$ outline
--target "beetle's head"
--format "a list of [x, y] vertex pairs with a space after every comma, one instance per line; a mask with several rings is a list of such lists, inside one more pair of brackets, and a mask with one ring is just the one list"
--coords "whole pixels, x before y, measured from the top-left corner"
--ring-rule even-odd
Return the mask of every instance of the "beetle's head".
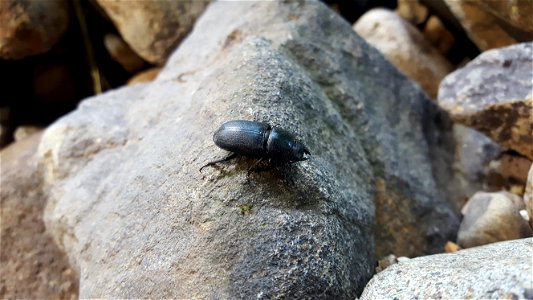
[[292, 157], [291, 161], [295, 162], [299, 161], [303, 161], [309, 159], [310, 154], [311, 155], [309, 151], [303, 144], [299, 142], [295, 142], [292, 147]]

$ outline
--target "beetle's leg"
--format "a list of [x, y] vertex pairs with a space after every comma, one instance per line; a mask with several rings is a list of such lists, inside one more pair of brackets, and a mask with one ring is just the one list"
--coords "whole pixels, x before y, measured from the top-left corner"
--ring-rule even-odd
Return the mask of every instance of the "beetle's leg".
[[260, 158], [257, 160], [248, 168], [247, 175], [248, 176], [252, 173], [254, 169], [263, 159], [264, 158]]
[[237, 155], [236, 153], [230, 153], [228, 156], [222, 159], [210, 162], [205, 165], [201, 167], [199, 171], [201, 172], [203, 168], [214, 165], [218, 163], [228, 161], [238, 156]]

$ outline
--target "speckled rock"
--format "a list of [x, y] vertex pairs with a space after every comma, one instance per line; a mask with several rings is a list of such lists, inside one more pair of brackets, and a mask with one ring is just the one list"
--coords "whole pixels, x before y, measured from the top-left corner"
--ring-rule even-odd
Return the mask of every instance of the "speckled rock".
[[205, 8], [209, 2], [201, 0], [195, 1], [131, 1], [127, 2], [103, 0], [95, 0], [114, 23], [123, 38], [131, 47], [134, 51], [147, 61], [156, 64], [163, 64], [179, 42], [189, 33], [195, 21]]
[[525, 191], [524, 196], [524, 201], [526, 208], [526, 210], [528, 213], [530, 227], [533, 228], [533, 164], [530, 168], [528, 175]]
[[531, 228], [527, 222], [520, 214], [520, 210], [524, 209], [524, 204], [521, 198], [516, 195], [506, 192], [490, 193], [478, 192], [468, 201], [462, 211], [464, 216], [461, 225], [459, 229], [457, 241], [460, 246], [467, 248], [478, 246], [501, 241], [531, 237], [533, 233]]
[[533, 294], [533, 281], [531, 275], [533, 271], [531, 260], [533, 256], [533, 238], [503, 242], [459, 251], [454, 253], [434, 255], [419, 257], [395, 264], [374, 276], [365, 289], [360, 299], [459, 299], [530, 299]]
[[513, 38], [510, 34], [503, 29], [501, 25], [497, 22], [497, 18], [483, 8], [478, 0], [444, 0], [448, 6], [467, 33], [470, 38], [477, 46], [481, 51], [508, 46], [517, 43], [517, 40]]
[[439, 105], [450, 113], [453, 119], [466, 125], [475, 128], [484, 133], [503, 146], [513, 149], [533, 160], [533, 108], [533, 84], [531, 71], [533, 67], [533, 43], [524, 43], [485, 52], [464, 67], [447, 76], [440, 85], [438, 99]]
[[38, 133], [12, 144], [0, 152], [1, 161], [0, 218], [0, 299], [77, 299], [78, 293], [78, 278], [75, 270], [70, 267], [66, 255], [58, 249], [51, 236], [46, 232], [43, 220], [43, 214], [46, 198], [42, 193], [40, 187], [40, 179], [37, 173], [37, 165], [35, 154], [42, 134]]
[[372, 45], [378, 49], [393, 64], [403, 73], [408, 77], [419, 84], [432, 98], [436, 98], [440, 81], [452, 70], [452, 67], [440, 53], [427, 42], [419, 31], [409, 23], [393, 12], [385, 9], [373, 9], [364, 14], [353, 26], [354, 30]]
[[20, 59], [28, 56], [42, 53], [47, 51], [56, 43], [66, 30], [69, 21], [68, 8], [68, 1], [64, 0], [33, 1], [27, 0], [1, 0], [0, 5], [0, 58], [5, 59]]
[[[198, 21], [194, 30], [171, 57], [157, 78], [149, 84], [137, 84], [85, 100], [77, 110], [48, 128], [39, 147], [40, 163], [49, 197], [46, 213], [47, 226], [81, 272], [80, 298], [323, 298], [352, 299], [360, 293], [374, 271], [376, 250], [373, 233], [378, 218], [380, 237], [393, 236], [388, 240], [377, 239], [383, 252], [413, 254], [438, 251], [456, 232], [459, 220], [444, 200], [444, 195], [435, 181], [433, 161], [448, 158], [431, 155], [438, 145], [440, 111], [417, 86], [403, 76], [376, 51], [356, 35], [346, 22], [318, 1], [298, 2], [217, 2], [212, 4]], [[265, 121], [293, 132], [307, 145], [313, 154], [310, 160], [292, 165], [277, 165], [247, 176], [247, 169], [255, 160], [241, 157], [233, 161], [199, 172], [201, 165], [227, 154], [212, 143], [212, 133], [224, 122], [233, 118]], [[398, 207], [404, 208], [400, 220], [392, 224], [385, 221], [398, 217]], [[385, 208], [377, 214], [375, 201]], [[380, 186], [379, 196], [374, 189], [378, 182]]]
[[516, 27], [526, 31], [533, 32], [533, 23], [531, 19], [533, 15], [533, 1], [515, 0], [509, 0], [507, 1], [478, 1], [482, 6], [490, 12]]

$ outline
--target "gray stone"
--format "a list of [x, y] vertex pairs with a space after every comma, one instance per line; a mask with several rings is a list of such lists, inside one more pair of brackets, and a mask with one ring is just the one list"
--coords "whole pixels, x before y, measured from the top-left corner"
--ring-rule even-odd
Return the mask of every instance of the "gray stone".
[[1, 0], [0, 5], [0, 58], [5, 59], [20, 59], [28, 56], [42, 53], [47, 51], [56, 43], [66, 30], [69, 22], [68, 7], [69, 3], [65, 0], [33, 1], [7, 0]]
[[[440, 186], [435, 182], [431, 155], [438, 146], [439, 127], [434, 121], [440, 113], [419, 88], [404, 77], [377, 52], [354, 34], [350, 26], [319, 2], [214, 2], [199, 20], [191, 34], [171, 57], [157, 78], [151, 84], [138, 84], [85, 100], [77, 110], [48, 128], [39, 147], [40, 162], [49, 199], [46, 212], [47, 226], [80, 271], [80, 297], [161, 298], [353, 298], [360, 293], [373, 272], [375, 251], [373, 233], [376, 215], [382, 225], [380, 235], [394, 237], [380, 246], [383, 252], [418, 253], [438, 251], [452, 237], [458, 225], [457, 217], [445, 202]], [[247, 176], [247, 169], [254, 159], [242, 158], [199, 172], [199, 168], [207, 162], [227, 154], [212, 143], [212, 134], [223, 122], [233, 118], [265, 121], [293, 132], [308, 146], [313, 155], [310, 160], [292, 165], [278, 165]], [[391, 200], [392, 206], [376, 214], [374, 201]], [[382, 221], [399, 217], [393, 225]], [[374, 188], [379, 183], [379, 197]], [[403, 206], [402, 216], [396, 208]]]
[[50, 235], [45, 229], [43, 214], [46, 198], [41, 191], [40, 178], [37, 172], [37, 162], [35, 156], [42, 132], [11, 144], [0, 152], [1, 159], [0, 218], [0, 299], [77, 299], [78, 293], [78, 278], [76, 270], [71, 267], [65, 254], [59, 249]]
[[513, 149], [533, 160], [533, 123], [531, 119], [533, 112], [533, 72], [533, 43], [523, 43], [504, 48], [484, 52], [474, 60], [462, 68], [449, 75], [441, 82], [438, 99], [439, 105], [450, 113], [454, 120], [481, 131], [503, 146]]
[[464, 216], [459, 229], [457, 240], [458, 244], [463, 247], [468, 248], [501, 241], [531, 237], [533, 233], [528, 223], [520, 214], [520, 210], [524, 209], [524, 204], [521, 198], [516, 195], [506, 192], [488, 193], [482, 192], [478, 192], [469, 200], [463, 209]]
[[124, 40], [130, 45], [132, 49], [144, 59], [149, 62], [159, 64], [163, 64], [179, 42], [188, 34], [199, 15], [203, 12], [209, 1], [200, 0], [190, 1], [131, 1], [125, 2], [117, 1], [95, 0], [113, 22]]
[[448, 254], [441, 254], [419, 257], [395, 264], [374, 276], [365, 289], [360, 299], [503, 299], [530, 299], [533, 288], [533, 265], [531, 261], [533, 254], [533, 238], [524, 239], [497, 243], [485, 246], [468, 249]]
[[408, 77], [419, 84], [432, 98], [436, 98], [440, 81], [452, 70], [452, 66], [429, 42], [425, 40], [422, 34], [412, 25], [393, 12], [386, 9], [377, 8], [369, 11], [362, 16], [353, 26], [354, 30], [368, 42], [375, 47], [394, 65], [403, 73]]

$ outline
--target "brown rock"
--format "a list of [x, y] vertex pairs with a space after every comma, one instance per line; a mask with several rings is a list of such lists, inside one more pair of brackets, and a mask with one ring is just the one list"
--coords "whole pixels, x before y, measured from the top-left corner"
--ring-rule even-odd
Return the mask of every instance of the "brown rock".
[[438, 104], [450, 113], [453, 119], [466, 125], [474, 128], [486, 134], [501, 145], [512, 149], [533, 160], [533, 84], [531, 71], [533, 67], [533, 43], [523, 43], [500, 49], [496, 49], [485, 52], [464, 67], [447, 76], [440, 84]]
[[531, 228], [521, 215], [519, 210], [524, 209], [524, 204], [521, 198], [516, 195], [506, 192], [490, 193], [478, 192], [468, 201], [462, 211], [464, 216], [458, 232], [458, 244], [463, 247], [468, 248], [501, 241], [531, 237], [533, 233]]
[[398, 5], [396, 9], [396, 13], [400, 16], [408, 21], [413, 25], [417, 25], [425, 22], [428, 17], [429, 13], [428, 9], [425, 5], [421, 4], [419, 0], [398, 0]]
[[149, 82], [154, 80], [160, 72], [162, 68], [150, 68], [152, 69], [145, 70], [135, 75], [130, 79], [128, 80], [127, 85], [131, 85], [139, 83]]
[[143, 67], [145, 63], [143, 59], [128, 46], [119, 36], [112, 34], [107, 34], [104, 38], [104, 44], [111, 57], [120, 64], [121, 64], [124, 69], [129, 72], [133, 72], [137, 71]]
[[424, 28], [423, 33], [424, 36], [441, 54], [446, 55], [450, 50], [455, 43], [455, 39], [453, 35], [447, 30], [441, 21], [437, 16], [430, 16]]
[[533, 228], [533, 164], [530, 168], [528, 175], [526, 186], [525, 188], [524, 199], [525, 206], [528, 213], [530, 227]]
[[508, 0], [506, 1], [479, 1], [479, 5], [480, 4], [486, 9], [492, 13], [497, 16], [516, 27], [526, 31], [533, 32], [533, 23], [532, 19], [533, 13], [533, 1], [527, 0]]
[[34, 155], [41, 137], [40, 133], [10, 145], [0, 153], [2, 162], [1, 171], [2, 187], [0, 193], [1, 209], [0, 248], [0, 299], [76, 299], [78, 295], [78, 279], [76, 273], [70, 266], [64, 253], [60, 251], [45, 229], [42, 217], [45, 203], [45, 197], [41, 192]]
[[481, 1], [475, 0], [444, 0], [457, 19], [458, 19], [472, 41], [477, 45], [479, 49], [484, 50], [508, 46], [516, 43], [517, 41], [506, 32], [498, 23], [495, 17], [480, 6]]
[[68, 2], [64, 0], [33, 1], [29, 0], [2, 0], [0, 3], [0, 58], [5, 59], [20, 59], [30, 55], [40, 54], [49, 50], [59, 39], [66, 30], [68, 23]]
[[133, 1], [127, 2], [103, 0], [97, 0], [97, 2], [103, 9], [116, 26], [122, 37], [131, 47], [134, 51], [147, 61], [153, 63], [161, 64], [165, 62], [171, 52], [190, 30], [196, 19], [206, 7], [209, 1]]
[[490, 186], [489, 186], [492, 190], [496, 189], [500, 190], [503, 189], [510, 190], [516, 186], [520, 186], [522, 190], [513, 192], [520, 195], [524, 194], [524, 188], [526, 184], [528, 174], [532, 161], [526, 158], [521, 156], [504, 153], [496, 159], [490, 162], [487, 170]]
[[425, 92], [433, 98], [437, 96], [438, 87], [440, 82], [452, 69], [451, 65], [447, 62], [445, 58], [425, 40], [422, 34], [414, 27], [393, 12], [385, 9], [373, 9], [361, 17], [354, 26], [354, 30], [376, 48], [394, 65], [409, 78], [419, 84]]

